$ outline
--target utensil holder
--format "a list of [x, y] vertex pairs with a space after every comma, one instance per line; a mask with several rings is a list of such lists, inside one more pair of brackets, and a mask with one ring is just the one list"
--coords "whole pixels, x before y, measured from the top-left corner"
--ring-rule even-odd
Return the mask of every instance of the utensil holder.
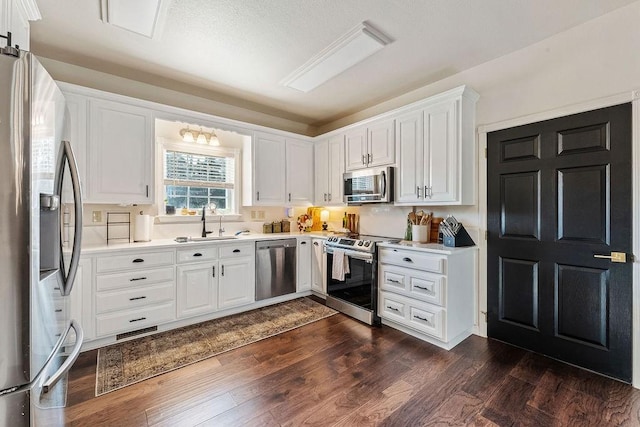
[[412, 238], [411, 240], [415, 242], [425, 243], [429, 243], [429, 226], [425, 225], [418, 225], [412, 224], [411, 229]]

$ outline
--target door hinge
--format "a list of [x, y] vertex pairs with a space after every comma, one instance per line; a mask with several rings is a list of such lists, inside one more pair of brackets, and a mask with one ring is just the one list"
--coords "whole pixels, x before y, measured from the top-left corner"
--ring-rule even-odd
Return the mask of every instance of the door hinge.
[[484, 319], [485, 323], [488, 323], [488, 313], [485, 311], [481, 311], [481, 315], [482, 314], [484, 315]]
[[485, 240], [488, 240], [489, 235], [489, 231], [487, 230], [485, 230], [484, 237]]

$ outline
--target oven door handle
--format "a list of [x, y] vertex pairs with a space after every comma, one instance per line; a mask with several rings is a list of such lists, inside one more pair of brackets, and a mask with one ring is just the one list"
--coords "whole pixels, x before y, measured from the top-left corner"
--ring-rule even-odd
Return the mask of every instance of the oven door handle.
[[[346, 255], [350, 258], [352, 258], [365, 261], [366, 262], [372, 264], [373, 262], [373, 255], [356, 251], [348, 250], [343, 250], [345, 254]], [[329, 248], [325, 246], [324, 250], [326, 254], [331, 254], [335, 253], [333, 248]]]

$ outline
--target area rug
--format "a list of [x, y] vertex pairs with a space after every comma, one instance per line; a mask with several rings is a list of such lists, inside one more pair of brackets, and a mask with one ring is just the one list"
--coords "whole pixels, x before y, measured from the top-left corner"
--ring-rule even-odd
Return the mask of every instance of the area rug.
[[97, 359], [96, 396], [104, 394], [222, 353], [296, 328], [336, 314], [336, 311], [308, 298], [301, 298], [282, 303], [149, 336], [99, 349]]

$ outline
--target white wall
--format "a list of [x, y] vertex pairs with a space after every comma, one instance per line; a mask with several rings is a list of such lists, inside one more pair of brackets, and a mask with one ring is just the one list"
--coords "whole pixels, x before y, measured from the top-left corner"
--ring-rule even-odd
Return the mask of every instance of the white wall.
[[[433, 95], [466, 83], [481, 95], [477, 105], [476, 124], [480, 126], [543, 112], [640, 88], [640, 30], [638, 26], [640, 15], [639, 1], [536, 44], [406, 94], [323, 127], [321, 131], [326, 132]], [[361, 228], [369, 232], [384, 230], [389, 236], [402, 237], [406, 223], [406, 215], [410, 209], [406, 207], [361, 208]], [[485, 207], [477, 206], [444, 208], [440, 207], [431, 209], [439, 216], [454, 215], [467, 226], [484, 230], [484, 225], [480, 223]]]

